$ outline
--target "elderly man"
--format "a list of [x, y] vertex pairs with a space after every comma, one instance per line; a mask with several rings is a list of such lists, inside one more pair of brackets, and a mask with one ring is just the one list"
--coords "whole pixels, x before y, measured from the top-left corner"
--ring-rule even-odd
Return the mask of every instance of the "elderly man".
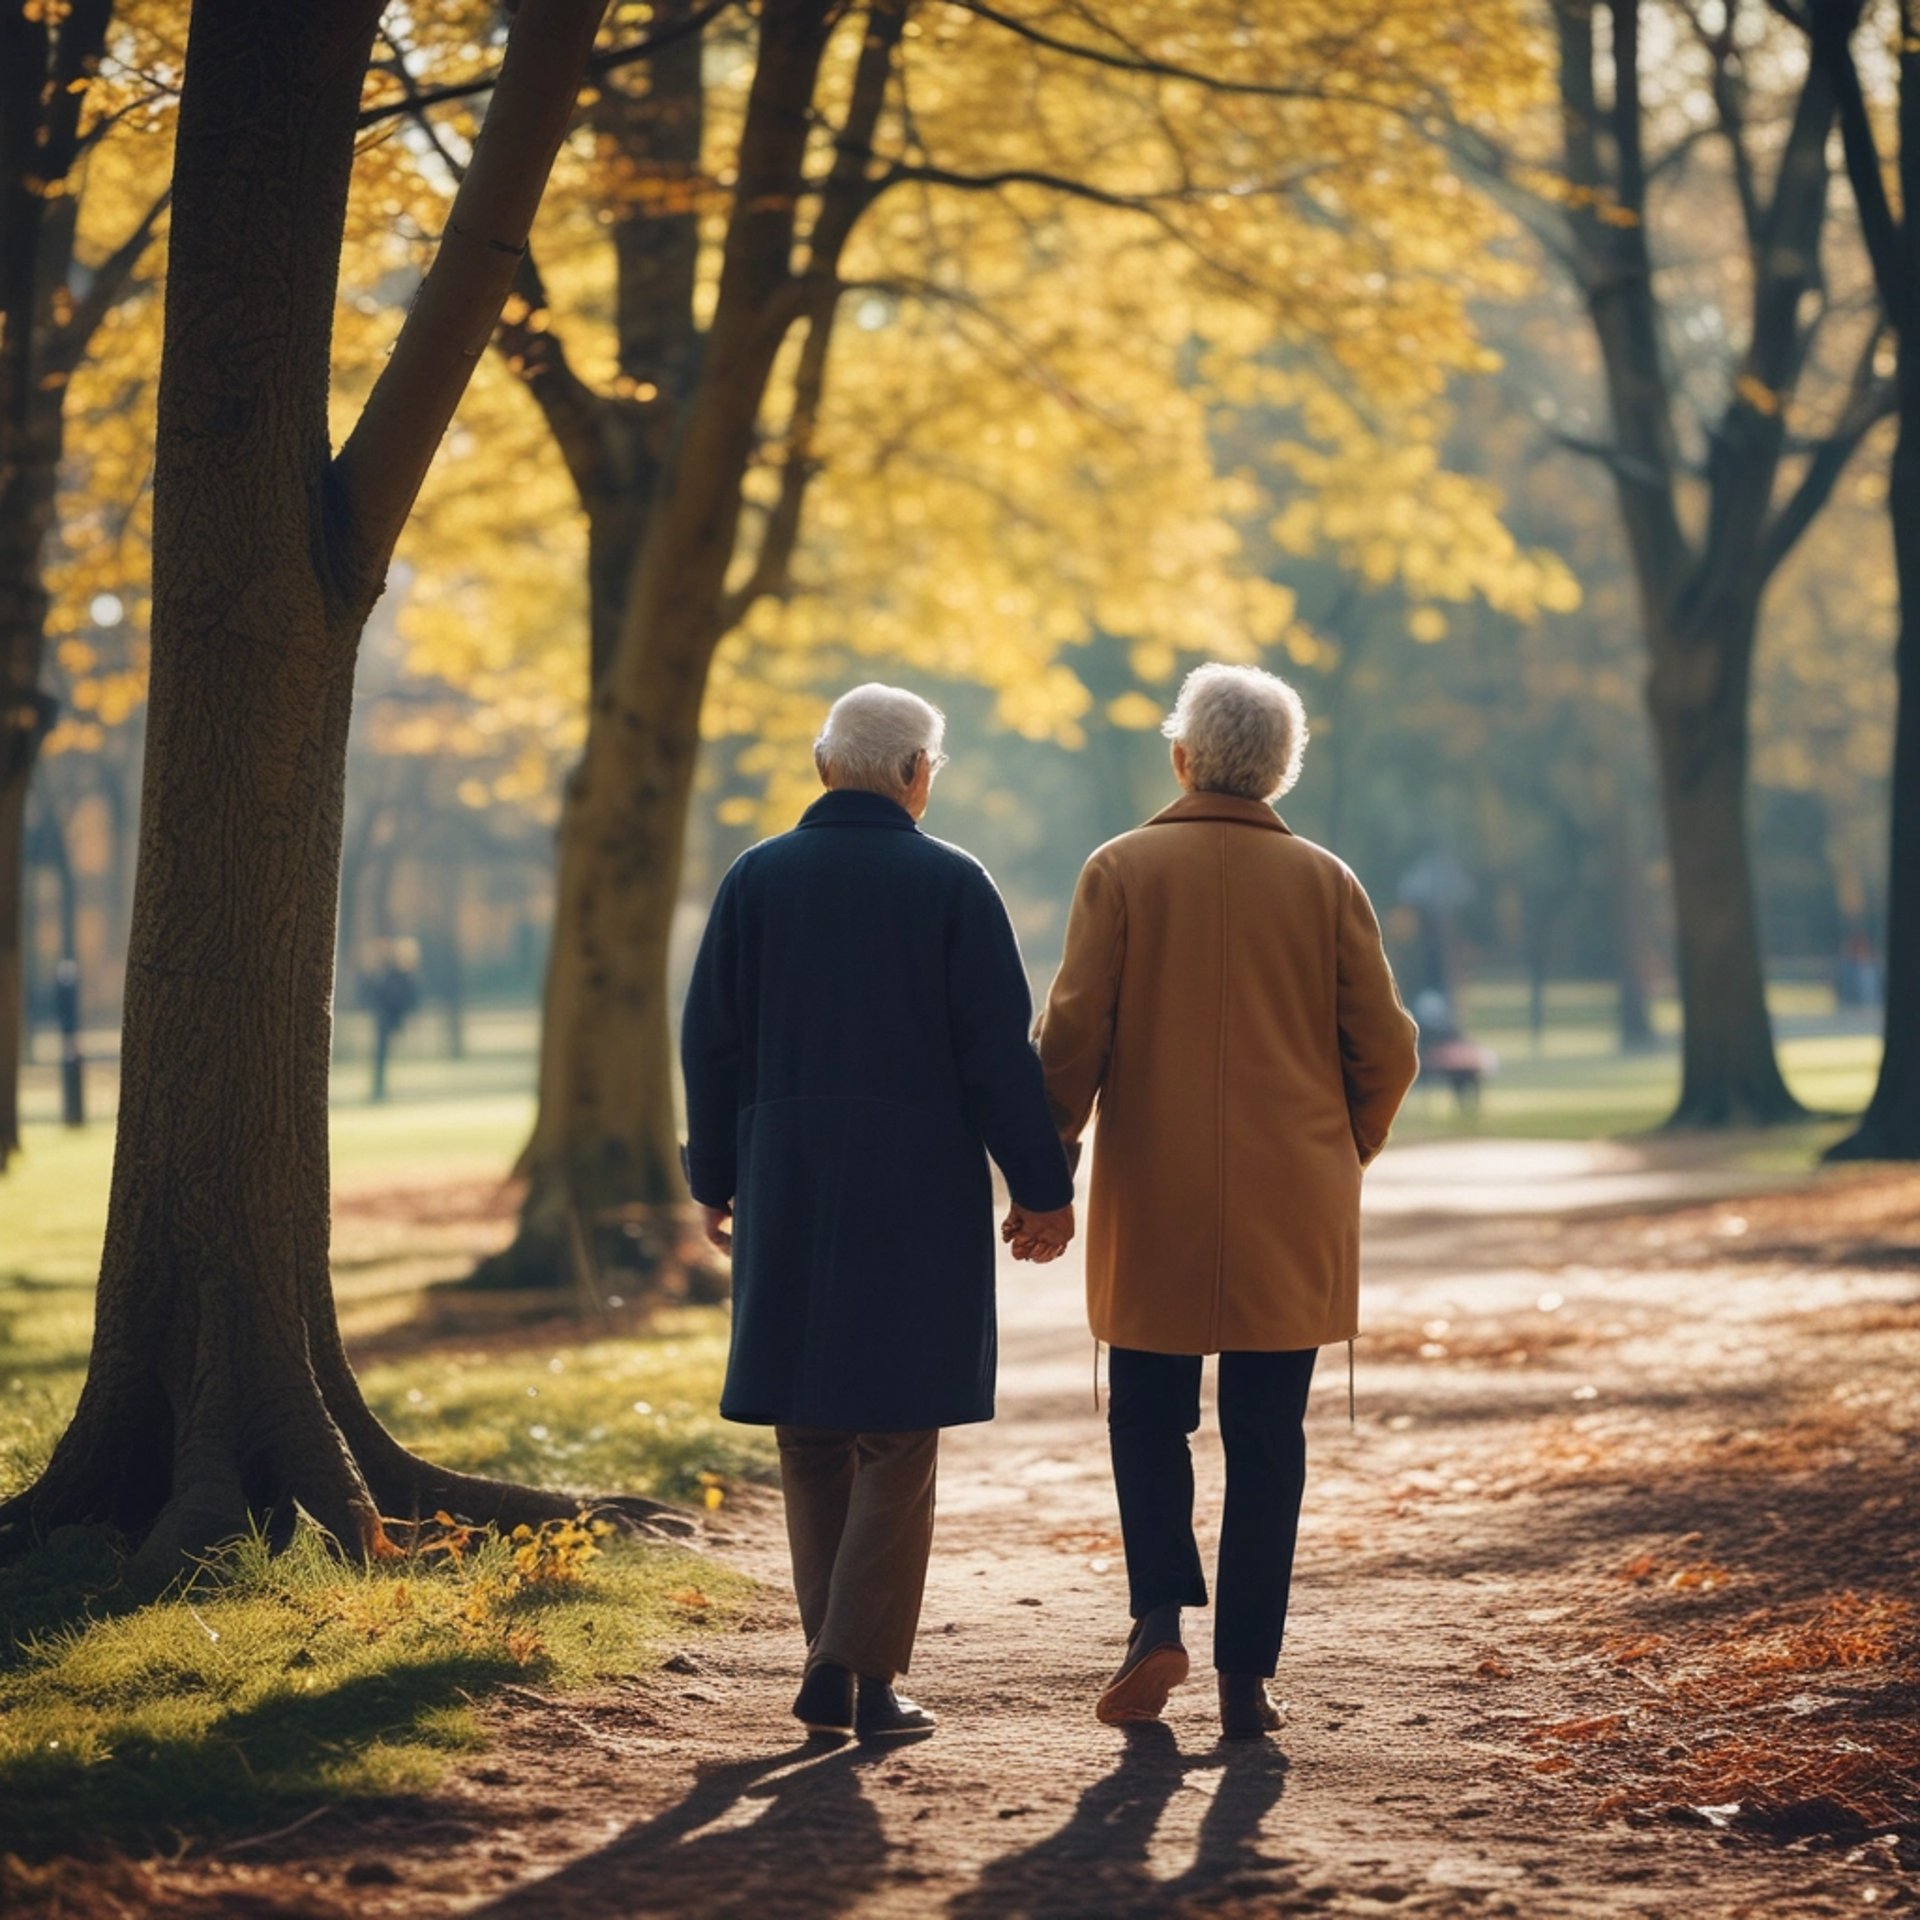
[[1135, 1622], [1124, 1661], [1096, 1709], [1109, 1724], [1155, 1718], [1188, 1670], [1180, 1609], [1208, 1603], [1194, 1532], [1189, 1436], [1198, 1425], [1202, 1355], [1219, 1353], [1219, 1415], [1227, 1466], [1214, 1639], [1223, 1733], [1252, 1738], [1280, 1724], [1267, 1688], [1282, 1642], [1305, 1461], [1302, 1422], [1317, 1349], [1356, 1334], [1360, 1172], [1379, 1150], [1416, 1069], [1415, 1028], [1400, 1003], [1366, 894], [1340, 860], [1292, 834], [1269, 804], [1296, 780], [1307, 732], [1300, 700], [1282, 680], [1253, 669], [1212, 665], [1191, 674], [1165, 727], [1183, 796], [1142, 827], [1095, 851], [1082, 872], [1039, 1043], [1062, 1134], [1076, 1140], [1099, 1102], [1086, 1249], [1090, 1316], [1095, 1337], [1112, 1344], [1109, 1428]]
[[996, 1367], [995, 1258], [988, 1155], [1000, 1166], [1013, 1200], [1008, 1236], [1021, 1257], [1052, 1259], [1072, 1237], [1072, 1184], [1029, 1034], [1031, 999], [1015, 934], [991, 878], [971, 856], [917, 831], [942, 754], [943, 715], [909, 691], [865, 684], [834, 704], [814, 752], [825, 792], [793, 830], [747, 851], [723, 879], [696, 962], [683, 1024], [690, 1185], [715, 1242], [733, 1254], [734, 1315], [722, 1415], [776, 1428], [797, 1598], [807, 1641], [806, 1671], [793, 1712], [814, 1734], [878, 1738], [929, 1732], [934, 1720], [891, 1686], [910, 1663], [931, 1539], [938, 1429], [992, 1418]]

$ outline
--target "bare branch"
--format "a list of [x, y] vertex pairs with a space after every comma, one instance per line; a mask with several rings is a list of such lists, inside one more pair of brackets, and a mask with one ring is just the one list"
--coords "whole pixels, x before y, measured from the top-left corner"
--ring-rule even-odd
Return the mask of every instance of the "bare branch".
[[1570, 430], [1554, 429], [1548, 437], [1554, 444], [1601, 463], [1618, 477], [1649, 487], [1664, 487], [1668, 478], [1655, 463], [1634, 455], [1617, 445], [1574, 433]]
[[1646, 175], [1649, 184], [1665, 177], [1670, 173], [1679, 174], [1700, 146], [1715, 130], [1706, 126], [1696, 126], [1679, 135], [1665, 151], [1650, 159], [1647, 164]]
[[[1774, 513], [1759, 544], [1758, 577], [1768, 580], [1791, 552], [1825, 504], [1857, 448], [1877, 424], [1897, 411], [1898, 389], [1893, 380], [1875, 379], [1861, 392], [1829, 434], [1817, 444], [1796, 486]], [[1867, 356], [1874, 352], [1870, 341]]]
[[1618, 196], [1621, 204], [1637, 219], [1644, 219], [1646, 204], [1646, 173], [1639, 67], [1639, 28], [1640, 0], [1610, 0], [1613, 38], [1612, 55], [1614, 82], [1611, 117], [1618, 172]]
[[[529, 242], [516, 270], [510, 306], [503, 309], [493, 343], [540, 407], [583, 502], [598, 482], [605, 450], [598, 430], [598, 398], [572, 368], [562, 337], [552, 328], [550, 303]], [[405, 49], [388, 35], [393, 60], [391, 68], [408, 96], [408, 113], [457, 186], [466, 180], [467, 164], [450, 147], [428, 112], [426, 99], [410, 72]]]
[[[1814, 59], [1825, 68], [1835, 92], [1848, 177], [1883, 310], [1897, 328], [1905, 318], [1900, 258], [1901, 242], [1900, 223], [1889, 201], [1878, 143], [1865, 100], [1850, 41], [1860, 10], [1857, 0], [1831, 0], [1813, 9], [1808, 26]], [[1906, 219], [1920, 218], [1920, 209], [1906, 208]]]
[[[594, 54], [586, 63], [586, 74], [595, 77], [650, 59], [661, 50], [700, 30], [730, 9], [736, 0], [706, 0], [692, 12], [631, 44]], [[466, 81], [455, 82], [366, 108], [360, 114], [356, 125], [363, 130], [415, 111], [474, 98], [499, 85], [503, 70], [499, 69]]]
[[1744, 80], [1737, 70], [1732, 13], [1727, 11], [1719, 30], [1709, 30], [1693, 5], [1684, 8], [1697, 38], [1708, 56], [1712, 70], [1711, 93], [1719, 132], [1726, 143], [1749, 245], [1758, 245], [1762, 228], [1762, 209], [1747, 120]]
[[799, 282], [807, 305], [807, 330], [796, 366], [779, 489], [745, 582], [721, 601], [721, 630], [731, 630], [761, 598], [784, 591], [799, 536], [806, 496], [817, 467], [813, 449], [824, 397], [831, 344], [840, 302], [839, 265], [851, 232], [879, 189], [870, 172], [874, 139], [906, 17], [905, 0], [873, 0], [844, 123], [809, 241], [807, 267]]
[[983, 0], [949, 0], [949, 3], [1050, 52], [1120, 72], [1185, 82], [1212, 92], [1238, 96], [1371, 107], [1403, 116], [1409, 110], [1404, 102], [1383, 100], [1355, 92], [1318, 87], [1240, 80], [1129, 51], [1117, 52], [1064, 38], [1004, 12]]
[[76, 303], [67, 319], [55, 329], [44, 358], [50, 371], [70, 375], [78, 366], [100, 324], [128, 292], [133, 273], [152, 242], [156, 226], [171, 201], [170, 186], [157, 195], [125, 240], [95, 269], [86, 295]]
[[524, 257], [534, 213], [573, 111], [579, 79], [606, 0], [521, 0], [487, 116], [432, 263], [391, 355], [332, 469], [352, 543], [346, 557], [351, 592], [370, 596], [377, 588], [436, 447], [487, 343]]

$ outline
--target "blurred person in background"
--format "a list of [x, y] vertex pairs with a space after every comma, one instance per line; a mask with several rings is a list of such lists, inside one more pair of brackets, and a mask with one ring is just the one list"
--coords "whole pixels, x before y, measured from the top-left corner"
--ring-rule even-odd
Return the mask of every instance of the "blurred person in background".
[[1083, 868], [1038, 1039], [1054, 1114], [1066, 1142], [1077, 1143], [1098, 1106], [1087, 1233], [1087, 1293], [1093, 1334], [1111, 1345], [1109, 1431], [1134, 1620], [1125, 1655], [1096, 1710], [1109, 1725], [1154, 1719], [1189, 1670], [1180, 1613], [1209, 1601], [1194, 1532], [1190, 1436], [1199, 1426], [1202, 1355], [1219, 1354], [1218, 1402], [1227, 1473], [1218, 1565], [1213, 1650], [1224, 1736], [1256, 1737], [1280, 1725], [1268, 1687], [1282, 1644], [1305, 1466], [1303, 1419], [1318, 1348], [1356, 1335], [1361, 1171], [1378, 1152], [1417, 1070], [1416, 1030], [1397, 993], [1371, 903], [1352, 872], [1332, 854], [1292, 834], [1272, 806], [1298, 777], [1308, 726], [1298, 695], [1281, 679], [1253, 668], [1208, 664], [1190, 674], [1164, 727], [1182, 796], [1140, 828], [1096, 850]]

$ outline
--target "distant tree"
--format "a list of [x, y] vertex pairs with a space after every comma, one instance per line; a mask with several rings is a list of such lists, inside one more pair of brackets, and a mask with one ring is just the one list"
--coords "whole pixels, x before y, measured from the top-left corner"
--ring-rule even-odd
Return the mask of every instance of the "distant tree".
[[406, 1453], [367, 1409], [343, 1351], [330, 1290], [328, 1180], [329, 1023], [345, 762], [357, 643], [423, 475], [508, 291], [601, 14], [601, 0], [522, 0], [473, 162], [391, 358], [336, 455], [328, 431], [329, 346], [357, 121], [380, 0], [196, 0], [180, 107], [155, 479], [152, 665], [140, 861], [127, 983], [121, 1104], [92, 1356], [77, 1411], [40, 1479], [0, 1507], [0, 1545], [16, 1547], [60, 1523], [106, 1522], [138, 1541], [137, 1578], [169, 1575], [185, 1557], [254, 1523], [283, 1538], [298, 1506], [356, 1556], [391, 1551], [381, 1518], [458, 1511], [510, 1522], [565, 1510], [567, 1499], [447, 1472]]
[[1784, 7], [1811, 32], [1815, 63], [1836, 93], [1847, 169], [1882, 308], [1896, 353], [1897, 436], [1887, 497], [1892, 526], [1899, 597], [1885, 981], [1885, 1043], [1875, 1093], [1857, 1128], [1831, 1149], [1830, 1158], [1920, 1160], [1920, 3], [1898, 0], [1894, 24], [1899, 93], [1894, 169], [1900, 192], [1897, 212], [1887, 192], [1886, 171], [1853, 52], [1853, 36], [1862, 11], [1856, 0], [1783, 0]]
[[146, 194], [101, 249], [82, 228], [82, 211], [97, 149], [133, 105], [146, 83], [104, 82], [100, 70], [116, 22], [112, 0], [76, 0], [60, 5], [0, 0], [0, 1170], [19, 1147], [18, 1084], [23, 1042], [22, 859], [29, 782], [39, 749], [56, 718], [56, 705], [42, 681], [50, 598], [45, 573], [63, 452], [69, 384], [100, 328], [129, 292], [165, 212], [166, 194]]
[[[1557, 43], [1560, 167], [1549, 172], [1503, 141], [1476, 134], [1466, 144], [1560, 260], [1584, 298], [1599, 353], [1612, 423], [1609, 437], [1563, 436], [1609, 470], [1637, 589], [1673, 893], [1683, 1018], [1682, 1088], [1669, 1124], [1706, 1127], [1784, 1122], [1803, 1112], [1779, 1072], [1765, 995], [1747, 814], [1754, 648], [1768, 584], [1827, 501], [1853, 453], [1893, 404], [1867, 338], [1824, 428], [1808, 431], [1796, 402], [1818, 341], [1844, 307], [1826, 283], [1821, 257], [1835, 101], [1831, 78], [1799, 57], [1758, 0], [1725, 0], [1710, 9], [1667, 0], [1548, 0]], [[1675, 284], [1675, 236], [1660, 231], [1689, 207], [1700, 149], [1714, 144], [1726, 154], [1738, 246], [1711, 250], [1738, 270], [1738, 283], [1705, 319]], [[1721, 308], [1745, 310], [1722, 327]]]

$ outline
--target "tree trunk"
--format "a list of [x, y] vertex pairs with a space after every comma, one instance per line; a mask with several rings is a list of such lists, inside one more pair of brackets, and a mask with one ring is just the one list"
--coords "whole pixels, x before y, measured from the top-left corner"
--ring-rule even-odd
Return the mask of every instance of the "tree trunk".
[[6, 435], [6, 455], [16, 464], [0, 484], [0, 1171], [19, 1148], [19, 1072], [24, 1063], [25, 969], [23, 949], [27, 799], [39, 746], [53, 718], [53, 702], [38, 687], [48, 596], [40, 573], [40, 553], [52, 521], [59, 443], [44, 418], [36, 418], [24, 433]]
[[504, 297], [601, 11], [592, 0], [523, 0], [469, 180], [389, 365], [339, 459], [327, 457], [329, 338], [360, 90], [380, 0], [313, 10], [289, 0], [196, 0], [180, 114], [156, 463], [149, 737], [125, 1010], [121, 1107], [92, 1355], [78, 1407], [41, 1480], [0, 1508], [0, 1546], [20, 1545], [61, 1522], [106, 1522], [142, 1542], [131, 1573], [152, 1582], [253, 1522], [283, 1538], [298, 1507], [356, 1556], [391, 1552], [381, 1517], [451, 1510], [508, 1523], [571, 1511], [573, 1499], [450, 1473], [407, 1455], [367, 1410], [341, 1346], [329, 1278], [328, 1101], [329, 1019], [348, 725], [357, 641], [426, 463]]
[[[644, 1234], [642, 1264], [657, 1283], [676, 1262], [686, 1192], [679, 1162], [675, 1061], [668, 963], [698, 751], [701, 707], [713, 654], [728, 626], [727, 585], [765, 393], [780, 345], [804, 309], [790, 264], [817, 71], [837, 13], [819, 0], [784, 0], [765, 9], [715, 307], [669, 462], [662, 466], [624, 582], [609, 657], [597, 658], [609, 635], [599, 574], [593, 577], [596, 672], [587, 747], [562, 809], [555, 932], [543, 997], [538, 1120], [517, 1169], [528, 1183], [515, 1243], [475, 1271], [474, 1286], [562, 1286], [572, 1277], [578, 1226], [597, 1240], [604, 1216], [621, 1209]], [[693, 262], [679, 233], [633, 257], [677, 285]], [[900, 24], [891, 17], [863, 55], [863, 73], [883, 82]], [[622, 306], [623, 354], [642, 351], [629, 309]], [[871, 124], [855, 138], [851, 167], [862, 176]], [[713, 1283], [702, 1255], [689, 1272], [698, 1291]], [[675, 349], [663, 336], [643, 349], [662, 356]], [[842, 231], [820, 264], [835, 267]]]
[[[1709, 423], [1705, 527], [1696, 541], [1680, 510], [1674, 379], [1650, 238], [1640, 65], [1642, 0], [1555, 0], [1564, 169], [1576, 196], [1567, 215], [1575, 266], [1599, 347], [1612, 421], [1612, 444], [1598, 449], [1609, 464], [1640, 603], [1680, 950], [1684, 1086], [1670, 1126], [1726, 1126], [1787, 1121], [1804, 1113], [1779, 1074], [1766, 1005], [1745, 813], [1750, 667], [1760, 600], [1768, 580], [1824, 502], [1866, 423], [1855, 419], [1836, 431], [1783, 501], [1775, 502], [1791, 403], [1811, 341], [1808, 293], [1816, 284], [1827, 203], [1835, 88], [1816, 62], [1801, 81], [1769, 191], [1742, 194], [1744, 238], [1751, 273], [1749, 337], [1721, 412]], [[1609, 87], [1596, 85], [1596, 16], [1605, 12]], [[1721, 127], [1736, 144], [1747, 138], [1737, 118]], [[1740, 85], [1712, 100], [1745, 97]]]
[[1758, 608], [1749, 603], [1710, 611], [1686, 635], [1657, 635], [1647, 698], [1656, 739], [1676, 919], [1680, 987], [1684, 1013], [1681, 1096], [1666, 1125], [1677, 1128], [1777, 1124], [1804, 1113], [1779, 1073], [1765, 995], [1748, 828], [1749, 677]]
[[684, 635], [663, 635], [650, 656], [617, 756], [589, 754], [569, 786], [559, 838], [559, 895], [545, 992], [538, 1120], [521, 1165], [530, 1184], [520, 1232], [519, 1266], [524, 1281], [538, 1284], [543, 1277], [532, 1264], [544, 1251], [550, 1283], [568, 1276], [569, 1207], [585, 1222], [616, 1206], [676, 1206], [686, 1198], [678, 1156], [674, 1051], [668, 985], [669, 950], [697, 752], [706, 663]]
[[31, 758], [22, 751], [19, 769], [0, 768], [0, 1171], [21, 1147], [19, 1086], [26, 1048], [25, 990], [26, 978], [24, 949], [26, 872], [24, 847], [26, 804]]
[[1889, 199], [1877, 142], [1850, 47], [1859, 14], [1817, 7], [1810, 16], [1816, 63], [1832, 74], [1840, 94], [1842, 135], [1848, 170], [1882, 308], [1896, 340], [1897, 436], [1888, 492], [1899, 596], [1899, 629], [1895, 656], [1897, 695], [1892, 773], [1883, 1052], [1874, 1094], [1856, 1130], [1829, 1151], [1835, 1159], [1920, 1159], [1920, 343], [1920, 4], [1901, 0], [1897, 20], [1899, 95], [1896, 165], [1900, 187], [1898, 212]]
[[1621, 1053], [1644, 1052], [1654, 1044], [1647, 962], [1647, 895], [1638, 820], [1615, 782], [1607, 800], [1608, 862], [1610, 873], [1617, 1000], [1617, 1041]]
[[80, 114], [109, 32], [112, 0], [76, 0], [62, 7], [0, 6], [0, 1170], [18, 1145], [18, 1071], [23, 1056], [23, 971], [20, 941], [26, 789], [52, 707], [38, 687], [49, 600], [41, 567], [45, 541], [54, 524], [68, 376], [107, 307], [126, 285], [151, 236], [159, 202], [126, 242], [96, 268], [87, 296], [75, 303], [69, 286], [84, 178], [73, 173], [83, 154]]
[[[1910, 350], [1902, 336], [1902, 406], [1889, 495], [1893, 525], [1900, 607], [1896, 658], [1897, 696], [1891, 790], [1888, 906], [1884, 980], [1884, 1045], [1875, 1091], [1856, 1129], [1828, 1151], [1831, 1159], [1920, 1160], [1920, 363], [1920, 350]], [[1905, 222], [1911, 234], [1920, 212], [1910, 203]]]

